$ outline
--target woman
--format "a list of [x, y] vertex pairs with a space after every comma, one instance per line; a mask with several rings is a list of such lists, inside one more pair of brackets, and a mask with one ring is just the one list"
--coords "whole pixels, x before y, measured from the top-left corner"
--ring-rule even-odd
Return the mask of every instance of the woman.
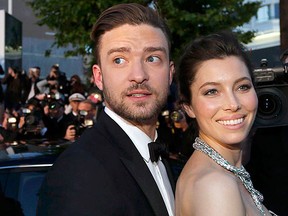
[[176, 194], [176, 215], [180, 216], [195, 215], [200, 216], [204, 215], [223, 216], [271, 215], [262, 204], [263, 196], [253, 186], [249, 175], [242, 165], [242, 154], [245, 147], [245, 141], [248, 137], [256, 115], [258, 102], [253, 83], [252, 67], [241, 45], [233, 34], [228, 32], [223, 32], [198, 39], [188, 46], [179, 62], [178, 75], [178, 80], [181, 102], [187, 114], [196, 121], [198, 129], [198, 135], [193, 146], [195, 150], [182, 171], [177, 183]]

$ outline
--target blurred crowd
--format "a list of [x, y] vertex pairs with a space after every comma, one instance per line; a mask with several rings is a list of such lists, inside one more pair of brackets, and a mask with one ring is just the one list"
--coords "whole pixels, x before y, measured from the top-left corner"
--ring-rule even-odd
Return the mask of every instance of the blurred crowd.
[[[65, 73], [61, 71], [58, 65], [52, 65], [48, 74], [45, 78], [41, 78], [41, 68], [37, 66], [30, 68], [28, 72], [22, 71], [15, 67], [10, 67], [1, 80], [0, 91], [0, 120], [1, 124], [0, 131], [0, 142], [11, 143], [17, 141], [25, 141], [33, 139], [45, 139], [51, 141], [65, 140], [74, 141], [88, 128], [95, 124], [100, 112], [104, 107], [105, 103], [101, 92], [94, 83], [92, 75], [88, 83], [84, 84], [78, 75], [73, 75], [68, 79]], [[172, 84], [170, 93], [167, 105], [159, 116], [158, 127], [158, 137], [168, 145], [172, 157], [185, 160], [189, 158], [193, 151], [192, 145], [193, 135], [193, 127], [189, 127], [189, 120], [184, 112], [175, 105], [176, 99], [176, 86]]]
[[60, 70], [59, 65], [52, 65], [48, 74], [45, 78], [41, 78], [41, 68], [37, 66], [29, 68], [28, 72], [21, 70], [16, 67], [9, 67], [7, 72], [4, 72], [4, 76], [1, 80], [0, 91], [0, 102], [1, 106], [0, 111], [0, 121], [1, 125], [0, 130], [0, 142], [10, 143], [20, 140], [38, 139], [57, 140], [62, 139], [70, 141], [75, 141], [83, 132], [87, 128], [91, 127], [97, 120], [98, 115], [103, 107], [102, 93], [94, 84], [92, 79], [89, 84], [84, 84], [78, 75], [73, 75], [68, 79], [65, 73]]

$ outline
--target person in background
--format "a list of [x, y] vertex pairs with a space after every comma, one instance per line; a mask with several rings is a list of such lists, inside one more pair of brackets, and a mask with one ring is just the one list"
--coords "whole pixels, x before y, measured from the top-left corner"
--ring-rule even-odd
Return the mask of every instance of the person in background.
[[66, 113], [71, 120], [72, 121], [76, 120], [78, 115], [78, 107], [80, 102], [84, 100], [85, 100], [85, 98], [82, 94], [78, 93], [75, 93], [69, 96], [69, 104], [66, 108], [65, 106], [65, 115]]
[[6, 85], [6, 90], [4, 94], [4, 106], [5, 110], [9, 110], [9, 112], [13, 112], [15, 109], [16, 111], [21, 107], [22, 101], [22, 93], [24, 89], [24, 82], [22, 82], [21, 75], [21, 71], [16, 67], [8, 67], [8, 73], [1, 79], [1, 83], [5, 85]]
[[[2, 84], [2, 82], [0, 82], [0, 122], [4, 121], [3, 120], [4, 114], [4, 92]], [[4, 68], [3, 70], [1, 63], [0, 66], [0, 75], [4, 75], [5, 73]]]
[[[94, 48], [96, 63], [92, 68], [95, 83], [103, 93], [105, 103], [105, 107], [94, 126], [86, 131], [66, 150], [62, 153], [48, 173], [40, 190], [38, 206], [38, 215], [51, 215], [56, 216], [65, 215], [123, 215], [170, 216], [174, 215], [174, 178], [163, 154], [158, 158], [159, 153], [165, 152], [164, 146], [154, 142], [157, 138], [156, 124], [158, 116], [166, 103], [174, 70], [174, 64], [170, 58], [170, 50], [169, 29], [156, 10], [136, 3], [114, 5], [101, 14], [92, 29], [91, 37], [95, 44]], [[154, 152], [152, 147], [159, 147], [163, 151]]]
[[[286, 112], [286, 110], [282, 109], [279, 116], [267, 119], [270, 123], [269, 127], [258, 126], [251, 140], [251, 148], [249, 160], [246, 167], [250, 174], [254, 184], [263, 194], [265, 198], [263, 202], [267, 208], [271, 209], [280, 215], [287, 215], [288, 209], [287, 201], [288, 199], [288, 183], [287, 185], [288, 174], [287, 170], [288, 164], [288, 135], [287, 137], [288, 129], [288, 124], [279, 126], [277, 121], [274, 120], [282, 117], [281, 114]], [[279, 90], [287, 93], [287, 76], [280, 76], [281, 84], [279, 85], [272, 85], [268, 88]], [[288, 48], [280, 56], [280, 60], [283, 65], [284, 71], [288, 72]], [[285, 93], [275, 105], [274, 100], [266, 104], [261, 104], [266, 106], [268, 104], [276, 107], [287, 106], [282, 102], [286, 100], [287, 94]], [[267, 116], [271, 116], [274, 114], [266, 112]]]
[[49, 140], [57, 140], [66, 139], [66, 135], [68, 127], [70, 122], [67, 116], [64, 112], [64, 101], [61, 99], [51, 99], [44, 107], [44, 114], [42, 119], [44, 124], [47, 129], [45, 133], [43, 133], [44, 137], [48, 139]]
[[285, 66], [285, 63], [287, 68], [288, 66], [287, 67], [288, 64], [288, 49], [287, 49], [281, 54], [280, 59], [283, 65]]
[[71, 76], [69, 83], [68, 91], [69, 95], [71, 95], [75, 93], [79, 93], [83, 95], [87, 94], [86, 93], [85, 87], [80, 78], [78, 75], [75, 74]]
[[253, 81], [253, 70], [244, 48], [232, 32], [220, 32], [199, 38], [189, 44], [185, 50], [179, 62], [177, 73], [180, 96], [180, 102], [189, 116], [197, 122], [198, 135], [193, 144], [195, 150], [183, 169], [177, 182], [175, 200], [176, 212], [177, 216], [195, 215], [200, 216], [205, 215], [224, 216], [237, 215], [241, 216], [252, 215], [271, 215], [262, 203], [263, 197], [261, 193], [254, 188], [249, 174], [245, 169], [242, 163], [243, 157], [242, 153], [246, 146], [257, 111], [258, 101]]
[[88, 99], [80, 102], [78, 108], [78, 112], [83, 115], [84, 115], [84, 121], [87, 120], [91, 123], [85, 123], [86, 126], [93, 125], [96, 123], [97, 119], [98, 115], [99, 117], [100, 110], [98, 109], [98, 105], [92, 102], [92, 101]]
[[98, 106], [90, 100], [86, 99], [79, 102], [77, 110], [78, 113], [73, 120], [69, 119], [71, 122], [68, 127], [65, 138], [71, 141], [74, 141], [80, 137], [84, 131], [88, 128], [90, 128], [96, 123], [99, 110], [98, 111]]
[[67, 92], [67, 79], [65, 73], [60, 71], [59, 67], [56, 63], [56, 65], [52, 65], [49, 73], [47, 77], [37, 83], [37, 86], [40, 92], [40, 93], [49, 95], [50, 94], [54, 94], [59, 93], [64, 96], [64, 100], [65, 104], [67, 102], [66, 100], [68, 95]]
[[59, 73], [59, 67], [56, 65], [52, 65], [49, 73], [46, 78], [37, 83], [37, 88], [39, 89], [40, 93], [49, 94], [51, 90], [55, 88], [58, 89], [58, 85], [59, 85], [58, 81]]
[[28, 75], [26, 78], [25, 83], [25, 89], [23, 97], [26, 102], [28, 101], [36, 95], [40, 93], [40, 91], [37, 86], [37, 83], [40, 81], [41, 69], [39, 66], [34, 66], [36, 67], [29, 68]]

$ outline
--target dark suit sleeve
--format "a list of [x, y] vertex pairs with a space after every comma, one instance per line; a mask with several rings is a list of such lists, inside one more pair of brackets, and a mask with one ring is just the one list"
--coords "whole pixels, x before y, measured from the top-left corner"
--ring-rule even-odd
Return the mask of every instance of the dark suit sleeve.
[[[81, 152], [77, 158], [73, 158], [73, 162], [72, 160], [61, 159], [52, 169], [47, 176], [41, 189], [37, 215], [41, 216], [48, 215], [52, 216], [93, 215], [120, 215], [119, 213], [123, 212], [121, 205], [117, 203], [118, 198], [112, 196], [117, 193], [117, 191], [108, 175], [106, 175], [102, 165], [97, 161], [91, 158], [87, 155], [81, 155]], [[111, 209], [107, 209], [107, 203], [111, 203]], [[113, 204], [110, 202], [114, 197]], [[113, 214], [118, 211], [118, 214]], [[67, 164], [69, 160], [70, 164]]]

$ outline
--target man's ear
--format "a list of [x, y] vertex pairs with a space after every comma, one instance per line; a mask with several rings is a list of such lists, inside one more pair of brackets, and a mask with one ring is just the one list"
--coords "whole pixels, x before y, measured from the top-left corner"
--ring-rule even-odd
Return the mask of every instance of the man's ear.
[[92, 67], [94, 82], [100, 90], [103, 90], [103, 79], [101, 69], [99, 66], [100, 65], [94, 64]]
[[188, 116], [192, 118], [195, 118], [195, 114], [193, 108], [192, 109], [191, 105], [189, 105], [185, 104], [184, 106], [183, 104], [183, 107]]

